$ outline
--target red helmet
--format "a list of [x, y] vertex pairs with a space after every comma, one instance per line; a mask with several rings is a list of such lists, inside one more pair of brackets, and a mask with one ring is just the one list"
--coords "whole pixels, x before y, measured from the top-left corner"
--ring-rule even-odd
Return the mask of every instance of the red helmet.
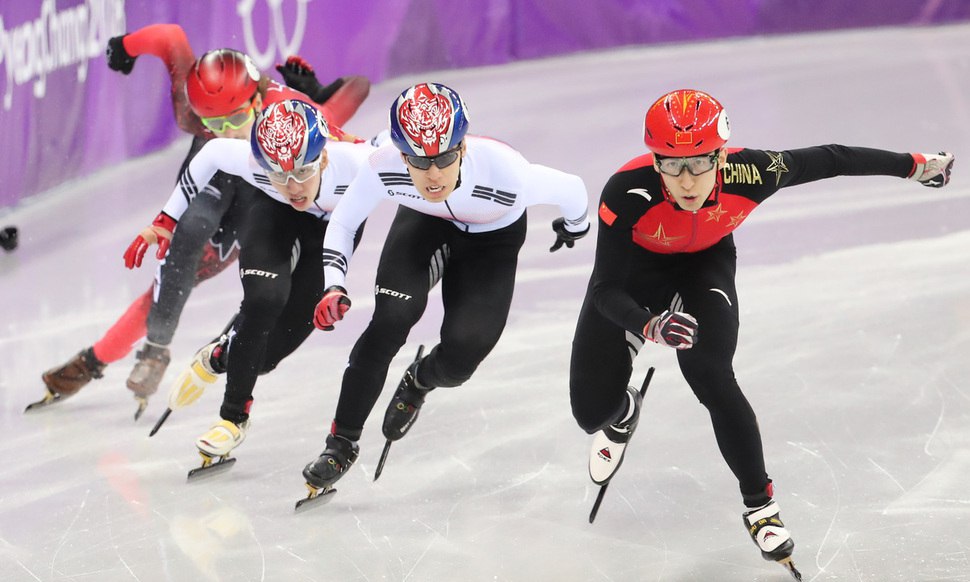
[[663, 96], [647, 109], [644, 122], [644, 142], [649, 149], [656, 154], [673, 157], [687, 157], [712, 152], [723, 146], [730, 136], [730, 126], [726, 112], [718, 101], [706, 93], [694, 90], [677, 90]]
[[260, 74], [255, 64], [246, 54], [230, 49], [221, 49], [207, 52], [192, 65], [188, 72], [185, 87], [190, 106], [199, 117], [217, 117], [226, 115], [243, 106], [253, 97], [257, 90]]

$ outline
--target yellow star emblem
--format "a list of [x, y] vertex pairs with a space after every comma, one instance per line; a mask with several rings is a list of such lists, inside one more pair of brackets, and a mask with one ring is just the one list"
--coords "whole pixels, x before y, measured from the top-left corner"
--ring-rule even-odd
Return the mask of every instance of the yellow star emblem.
[[653, 235], [649, 235], [648, 237], [665, 246], [669, 246], [675, 241], [685, 237], [681, 236], [675, 237], [668, 237], [665, 232], [662, 224], [659, 224], [657, 231]]
[[747, 218], [747, 216], [744, 211], [740, 211], [737, 215], [731, 217], [730, 220], [729, 226], [735, 227], [739, 225], [741, 222]]
[[719, 222], [721, 217], [725, 214], [727, 214], [727, 211], [722, 209], [722, 205], [718, 204], [715, 208], [708, 210], [708, 216], [706, 221], [710, 221]]
[[781, 175], [783, 173], [787, 173], [789, 170], [784, 162], [783, 154], [776, 152], [766, 151], [765, 153], [770, 157], [771, 163], [766, 167], [766, 171], [774, 172], [776, 176], [776, 186], [779, 184]]

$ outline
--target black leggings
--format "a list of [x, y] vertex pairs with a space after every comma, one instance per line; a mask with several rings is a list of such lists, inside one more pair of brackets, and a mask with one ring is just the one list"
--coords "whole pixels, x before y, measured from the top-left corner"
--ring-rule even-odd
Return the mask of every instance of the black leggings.
[[444, 312], [440, 333], [440, 342], [420, 363], [418, 381], [427, 387], [455, 387], [467, 381], [497, 343], [505, 327], [513, 294], [518, 254], [525, 239], [527, 222], [525, 215], [508, 227], [496, 231], [475, 234], [463, 232], [447, 221], [400, 206], [387, 236], [377, 271], [375, 309], [371, 322], [355, 344], [343, 377], [335, 418], [338, 433], [357, 440], [383, 388], [391, 361], [405, 343], [411, 329], [424, 313], [431, 288], [441, 279]]
[[221, 409], [222, 418], [238, 423], [247, 419], [257, 376], [270, 371], [284, 358], [300, 346], [313, 330], [313, 314], [315, 305], [323, 294], [322, 245], [327, 222], [306, 212], [301, 212], [261, 194], [253, 198], [242, 231], [239, 265], [244, 294], [228, 351], [226, 391]]
[[[684, 301], [681, 309], [698, 319], [698, 341], [692, 349], [677, 351], [680, 369], [698, 400], [708, 409], [721, 454], [738, 480], [743, 495], [756, 495], [763, 492], [768, 483], [760, 433], [754, 412], [738, 385], [733, 368], [739, 325], [738, 297], [735, 284], [736, 250], [729, 238], [714, 247], [697, 253], [666, 255], [638, 251], [627, 288], [635, 300], [657, 314], [668, 308], [676, 294]], [[644, 341], [643, 337], [620, 328], [600, 314], [587, 294], [574, 336], [570, 373], [570, 392], [573, 415], [584, 430], [592, 433], [615, 421], [626, 405], [625, 390], [632, 372], [633, 360]]]
[[[253, 197], [262, 195], [259, 191], [239, 177], [217, 172], [206, 186], [201, 189], [180, 218], [167, 255], [159, 266], [155, 278], [153, 302], [147, 317], [147, 341], [165, 347], [171, 343], [185, 305], [195, 285], [225, 270], [238, 256], [236, 225]], [[208, 140], [197, 136], [193, 141], [179, 173], [184, 172], [193, 158]]]

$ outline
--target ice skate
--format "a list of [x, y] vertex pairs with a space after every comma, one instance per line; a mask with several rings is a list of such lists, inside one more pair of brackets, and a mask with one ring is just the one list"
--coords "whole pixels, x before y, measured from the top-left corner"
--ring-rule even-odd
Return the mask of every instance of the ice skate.
[[601, 485], [608, 483], [622, 463], [627, 445], [637, 426], [642, 404], [642, 396], [633, 386], [627, 386], [627, 396], [630, 404], [631, 410], [626, 419], [614, 424], [609, 425], [595, 434], [593, 440], [589, 460], [589, 474], [594, 483]]
[[170, 353], [167, 347], [146, 343], [142, 349], [136, 353], [137, 361], [127, 380], [126, 385], [134, 394], [139, 406], [135, 414], [135, 420], [138, 420], [147, 406], [148, 398], [156, 392], [170, 361]]
[[655, 370], [652, 366], [648, 371], [639, 391], [628, 385], [627, 394], [632, 411], [628, 408], [628, 413], [625, 418], [597, 432], [594, 436], [589, 458], [589, 473], [591, 478], [600, 488], [589, 516], [589, 522], [593, 523], [610, 482], [622, 463], [626, 448], [637, 426], [644, 396], [648, 388]]
[[216, 383], [219, 375], [225, 372], [225, 366], [223, 362], [225, 353], [225, 344], [229, 337], [224, 334], [211, 343], [205, 346], [196, 352], [191, 363], [178, 377], [170, 389], [168, 400], [168, 406], [151, 431], [149, 436], [153, 436], [165, 422], [172, 411], [192, 405], [201, 397], [206, 388]]
[[195, 355], [190, 365], [179, 376], [173, 385], [169, 395], [169, 408], [175, 410], [192, 405], [201, 397], [206, 388], [216, 383], [219, 374], [226, 372], [220, 361], [224, 347], [223, 342], [227, 338], [223, 337], [201, 348]]
[[391, 441], [395, 441], [404, 437], [417, 419], [421, 407], [427, 394], [431, 389], [422, 387], [417, 381], [416, 377], [419, 360], [415, 360], [405, 372], [385, 413], [382, 429], [385, 438]]
[[772, 500], [765, 505], [759, 508], [748, 511], [743, 514], [743, 522], [754, 543], [758, 546], [764, 559], [770, 561], [775, 561], [787, 569], [795, 580], [802, 580], [801, 573], [797, 570], [791, 557], [794, 549], [794, 543], [789, 532], [780, 518], [778, 505]]
[[249, 425], [249, 421], [238, 424], [223, 419], [216, 423], [195, 441], [202, 460], [202, 465], [188, 472], [189, 481], [202, 476], [207, 476], [222, 472], [230, 468], [236, 459], [229, 456], [232, 451], [244, 441]]
[[295, 510], [307, 509], [311, 506], [327, 503], [336, 491], [333, 486], [353, 464], [359, 455], [359, 448], [357, 443], [344, 437], [331, 434], [326, 438], [326, 448], [317, 459], [310, 463], [304, 468], [303, 473], [308, 491], [308, 496], [296, 503]]
[[42, 379], [46, 387], [46, 393], [42, 399], [27, 406], [25, 412], [49, 406], [65, 399], [75, 394], [93, 379], [100, 379], [107, 364], [98, 360], [93, 351], [93, 346], [81, 351], [66, 363], [43, 373]]
[[413, 361], [403, 376], [385, 413], [382, 429], [386, 441], [373, 477], [375, 481], [381, 476], [391, 444], [395, 441], [403, 438], [416, 420], [426, 394], [432, 389], [421, 386], [417, 381], [417, 369], [423, 354], [424, 346], [420, 345]]

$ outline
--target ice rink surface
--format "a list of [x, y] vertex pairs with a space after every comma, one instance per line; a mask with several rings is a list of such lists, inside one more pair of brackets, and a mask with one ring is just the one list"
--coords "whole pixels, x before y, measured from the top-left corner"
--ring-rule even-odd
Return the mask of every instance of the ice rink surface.
[[[231, 472], [202, 482], [186, 484], [186, 472], [199, 463], [192, 441], [217, 419], [222, 383], [148, 439], [173, 379], [197, 349], [220, 330], [242, 297], [232, 270], [196, 289], [185, 310], [163, 386], [140, 422], [133, 422], [134, 402], [124, 383], [133, 362], [131, 354], [70, 400], [35, 415], [22, 415], [25, 404], [42, 396], [41, 372], [93, 343], [151, 281], [154, 259], [139, 271], [125, 271], [121, 256], [133, 236], [154, 217], [169, 193], [188, 143], [184, 140], [161, 152], [59, 187], [0, 217], [21, 229], [21, 248], [0, 258], [0, 581], [238, 581], [778, 581], [789, 579], [779, 566], [763, 561], [742, 527], [738, 487], [718, 452], [707, 415], [680, 376], [672, 350], [648, 345], [637, 359], [634, 382], [656, 365], [639, 430], [593, 526], [586, 521], [596, 490], [585, 471], [589, 440], [569, 414], [567, 366], [573, 329], [591, 266], [595, 236], [551, 255], [553, 208], [534, 209], [521, 259], [512, 316], [498, 346], [465, 386], [433, 392], [409, 437], [395, 444], [381, 480], [373, 482], [384, 404], [419, 343], [434, 345], [441, 311], [438, 294], [392, 366], [387, 385], [361, 441], [361, 457], [329, 505], [296, 515], [292, 504], [306, 493], [300, 470], [323, 449], [346, 357], [371, 314], [373, 275], [390, 207], [381, 207], [370, 222], [347, 283], [355, 305], [334, 333], [315, 333], [302, 348], [257, 384], [252, 427]], [[742, 326], [735, 371], [759, 417], [776, 498], [796, 542], [795, 560], [808, 581], [970, 581], [970, 382], [970, 25], [834, 33], [614, 51], [396, 79], [379, 84], [347, 130], [368, 136], [383, 128], [392, 98], [411, 83], [430, 80], [456, 87], [471, 109], [472, 132], [503, 139], [535, 161], [582, 175], [594, 204], [609, 174], [643, 150], [640, 133], [644, 109], [661, 93], [684, 86], [705, 90], [722, 100], [732, 117], [732, 145], [779, 150], [828, 143], [957, 154], [953, 181], [942, 191], [888, 177], [840, 178], [784, 190], [764, 204], [737, 233]]]

